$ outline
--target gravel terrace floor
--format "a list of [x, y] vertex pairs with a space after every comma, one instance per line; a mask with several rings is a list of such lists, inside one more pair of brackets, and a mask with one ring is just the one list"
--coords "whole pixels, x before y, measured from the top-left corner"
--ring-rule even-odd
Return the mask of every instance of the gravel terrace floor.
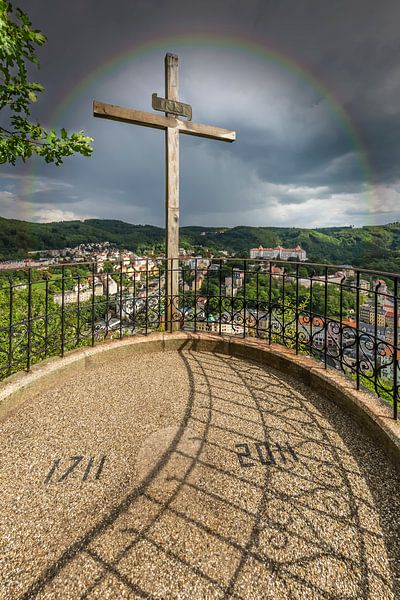
[[1, 421], [1, 452], [0, 597], [4, 599], [99, 599], [148, 598], [204, 600], [217, 598], [258, 599], [399, 599], [400, 484], [398, 474], [376, 445], [338, 408], [293, 379], [270, 368], [238, 358], [206, 352], [168, 351], [94, 362], [85, 371], [65, 376], [49, 389], [40, 390]]

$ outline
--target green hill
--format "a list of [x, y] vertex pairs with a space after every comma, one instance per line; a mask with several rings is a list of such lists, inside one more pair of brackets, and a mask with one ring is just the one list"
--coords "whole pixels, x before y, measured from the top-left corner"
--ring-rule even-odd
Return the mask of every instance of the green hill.
[[[314, 229], [240, 226], [231, 228], [194, 226], [180, 228], [181, 246], [193, 252], [200, 252], [206, 248], [210, 251], [226, 250], [246, 257], [250, 248], [261, 245], [268, 247], [279, 245], [290, 247], [301, 245], [306, 251], [310, 261], [338, 264], [349, 264], [367, 268], [400, 272], [400, 222], [381, 226], [366, 226], [361, 228], [339, 227]], [[135, 225], [116, 220], [91, 219], [84, 221], [69, 221], [40, 224], [23, 221], [5, 219], [0, 217], [0, 260], [24, 257], [28, 251], [73, 247], [81, 243], [108, 241], [126, 249], [138, 251], [148, 248], [160, 253], [164, 240], [164, 229], [149, 225]]]

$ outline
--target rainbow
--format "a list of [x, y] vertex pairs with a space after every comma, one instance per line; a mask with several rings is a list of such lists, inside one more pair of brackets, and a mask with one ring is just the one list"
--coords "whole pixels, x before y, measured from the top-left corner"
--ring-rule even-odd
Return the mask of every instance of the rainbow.
[[[118, 53], [105, 62], [100, 64], [71, 89], [62, 94], [62, 98], [56, 107], [49, 120], [49, 126], [56, 129], [61, 127], [63, 118], [75, 103], [79, 102], [80, 99], [91, 86], [123, 68], [128, 64], [152, 53], [164, 53], [168, 51], [179, 53], [186, 48], [192, 49], [203, 48], [227, 49], [233, 52], [242, 53], [263, 61], [269, 62], [286, 72], [288, 76], [297, 77], [302, 80], [314, 90], [318, 96], [325, 100], [333, 119], [346, 134], [357, 157], [364, 188], [363, 195], [370, 214], [370, 222], [374, 208], [378, 206], [373, 179], [373, 174], [367, 151], [360, 132], [356, 124], [356, 118], [347, 111], [337, 97], [328, 88], [321, 77], [317, 77], [307, 66], [303, 65], [283, 51], [272, 44], [261, 40], [250, 39], [236, 35], [218, 35], [200, 32], [194, 32], [187, 35], [172, 35], [138, 42]], [[28, 178], [22, 190], [22, 196], [27, 199], [31, 191], [31, 185]], [[27, 174], [34, 176], [35, 172], [34, 162]], [[92, 110], [89, 105], [88, 111]]]

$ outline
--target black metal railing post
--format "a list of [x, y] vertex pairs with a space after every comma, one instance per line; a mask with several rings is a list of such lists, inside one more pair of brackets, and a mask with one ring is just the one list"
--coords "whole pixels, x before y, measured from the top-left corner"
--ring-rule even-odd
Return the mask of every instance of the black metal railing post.
[[137, 318], [137, 311], [136, 309], [137, 305], [136, 286], [137, 286], [136, 279], [137, 277], [136, 272], [136, 268], [134, 271], [133, 289], [132, 306], [131, 318], [132, 316], [132, 331], [136, 328]]
[[272, 342], [272, 264], [270, 260], [269, 265], [269, 282], [268, 303], [268, 343], [271, 344]]
[[296, 264], [296, 288], [295, 292], [296, 296], [295, 303], [295, 350], [296, 356], [299, 352], [299, 266], [300, 265]]
[[357, 270], [356, 273], [356, 385], [358, 391], [360, 387], [360, 271]]
[[77, 293], [77, 319], [76, 340], [76, 347], [79, 343], [80, 339], [80, 325], [81, 327], [80, 317], [80, 274], [78, 270], [77, 280], [77, 284], [78, 288]]
[[123, 276], [122, 278], [123, 273], [122, 271], [123, 267], [122, 256], [119, 265], [120, 269], [119, 270], [119, 320], [119, 339], [122, 339], [123, 332], [122, 327], [122, 305], [123, 297], [122, 293], [123, 283]]
[[95, 280], [96, 268], [96, 264], [94, 261], [92, 264], [92, 286], [91, 309], [91, 343], [92, 347], [94, 346], [95, 342]]
[[234, 328], [234, 303], [235, 305], [234, 296], [234, 284], [233, 286], [234, 277], [233, 272], [234, 274], [234, 267], [232, 267], [231, 272], [231, 287], [230, 308], [230, 317], [231, 329], [233, 332]]
[[61, 268], [61, 273], [62, 279], [61, 284], [62, 288], [61, 309], [61, 356], [64, 356], [65, 331], [65, 313], [64, 315], [65, 307], [65, 269], [64, 264]]
[[398, 383], [399, 357], [399, 347], [398, 332], [399, 318], [398, 295], [398, 279], [396, 276], [394, 279], [394, 287], [393, 310], [394, 324], [393, 328], [394, 342], [394, 358], [393, 365], [394, 369], [393, 376], [393, 415], [394, 419], [398, 419], [398, 398], [399, 394]]
[[161, 270], [160, 265], [157, 263], [158, 286], [157, 300], [158, 320], [157, 326], [159, 330], [161, 326], [162, 315], [161, 304]]
[[206, 294], [205, 311], [206, 324], [205, 326], [207, 331], [209, 331], [210, 323], [210, 311], [209, 290], [209, 275], [210, 271], [211, 263], [207, 266], [206, 277]]
[[285, 288], [286, 274], [286, 270], [287, 269], [283, 268], [282, 275], [282, 341], [283, 345], [286, 345], [286, 338], [285, 340], [286, 334], [285, 330], [286, 326], [285, 318], [286, 308], [285, 303], [286, 297]]
[[243, 338], [247, 337], [246, 336], [246, 312], [247, 308], [246, 295], [246, 289], [247, 269], [247, 262], [245, 258], [244, 263], [244, 268], [243, 289]]
[[377, 390], [378, 382], [378, 356], [377, 345], [378, 335], [378, 298], [379, 288], [381, 287], [381, 283], [379, 280], [373, 291], [374, 297], [374, 384], [375, 390]]
[[259, 304], [260, 304], [259, 300], [260, 296], [259, 285], [259, 277], [261, 266], [260, 264], [256, 270], [256, 320], [255, 335], [258, 339], [259, 335]]
[[324, 329], [324, 368], [327, 369], [327, 362], [328, 340], [328, 327], [327, 314], [328, 292], [328, 267], [325, 267], [324, 280], [325, 287], [324, 292], [324, 317], [323, 315], [324, 323], [323, 325]]
[[194, 290], [194, 330], [196, 333], [197, 329], [197, 281], [198, 275], [197, 258], [195, 258], [195, 269]]
[[313, 357], [314, 356], [313, 351], [314, 344], [313, 339], [313, 322], [314, 318], [313, 311], [313, 278], [315, 274], [315, 271], [312, 271], [310, 275], [310, 288], [309, 311], [309, 335], [310, 349], [310, 353]]
[[12, 362], [13, 352], [13, 336], [14, 332], [13, 321], [13, 279], [14, 278], [10, 277], [9, 284], [9, 336], [8, 359], [8, 368], [7, 372], [8, 376], [11, 373], [13, 361]]
[[49, 278], [47, 273], [46, 272], [45, 283], [45, 321], [44, 325], [45, 325], [44, 348], [44, 355], [47, 356], [48, 352], [48, 337], [49, 315]]
[[218, 327], [218, 331], [221, 336], [222, 325], [221, 320], [222, 322], [222, 259], [220, 259], [219, 264], [219, 299], [218, 304], [219, 312]]
[[30, 371], [31, 363], [31, 343], [32, 321], [32, 270], [30, 267], [28, 270], [28, 298], [27, 333], [27, 371]]
[[[164, 320], [164, 329], [167, 333], [170, 329], [169, 314], [170, 316], [169, 303], [169, 292], [172, 288], [171, 289], [172, 282], [172, 278], [170, 282], [168, 278], [172, 275], [169, 263], [169, 259], [165, 257], [165, 274], [164, 278], [165, 282], [165, 296], [164, 301], [165, 299]], [[172, 267], [172, 261], [171, 264]]]
[[[106, 279], [106, 294], [105, 311], [104, 315], [105, 317], [105, 321], [104, 338], [108, 338], [109, 329], [109, 325], [110, 321], [109, 316], [109, 286], [111, 275], [108, 271], [105, 275]], [[104, 286], [104, 276], [103, 278], [103, 286]], [[103, 291], [104, 291], [104, 287], [103, 287]]]
[[149, 287], [148, 266], [148, 258], [146, 258], [146, 266], [145, 287], [145, 335], [148, 335], [148, 331], [149, 299]]
[[343, 285], [346, 277], [344, 274], [340, 282], [340, 289], [339, 312], [339, 351], [338, 349], [339, 357], [339, 362], [342, 369], [343, 369], [343, 358], [344, 354], [343, 343]]

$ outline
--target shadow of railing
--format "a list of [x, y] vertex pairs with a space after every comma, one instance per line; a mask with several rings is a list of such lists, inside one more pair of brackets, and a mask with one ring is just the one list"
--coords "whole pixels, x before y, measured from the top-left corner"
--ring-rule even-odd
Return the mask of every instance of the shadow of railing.
[[177, 597], [177, 588], [183, 585], [187, 597], [264, 598], [266, 590], [275, 598], [294, 598], [300, 595], [335, 600], [343, 598], [365, 599], [376, 597], [377, 588], [382, 598], [395, 598], [397, 593], [399, 540], [397, 536], [400, 492], [398, 478], [380, 467], [382, 458], [370, 439], [344, 418], [340, 411], [290, 378], [254, 363], [229, 356], [183, 350], [178, 357], [185, 367], [190, 389], [184, 414], [169, 445], [142, 481], [132, 489], [96, 524], [62, 552], [61, 556], [43, 572], [23, 595], [22, 599], [34, 598], [55, 582], [67, 565], [80, 555], [89, 556], [101, 569], [79, 597], [89, 598], [100, 591], [107, 578], [111, 577], [127, 591], [141, 598]]

